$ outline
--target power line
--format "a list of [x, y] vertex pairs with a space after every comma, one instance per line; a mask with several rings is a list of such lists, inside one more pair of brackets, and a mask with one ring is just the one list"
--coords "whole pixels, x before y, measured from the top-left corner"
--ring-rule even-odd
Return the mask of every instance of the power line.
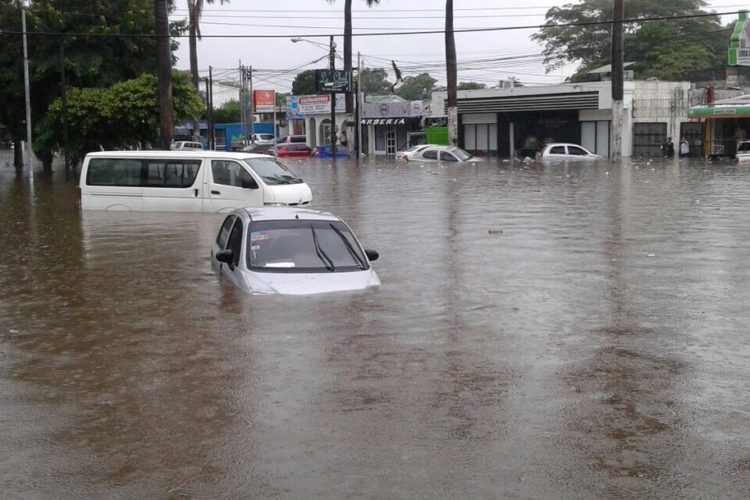
[[[456, 29], [452, 30], [457, 34], [466, 33], [505, 31], [536, 29], [546, 29], [564, 27], [575, 27], [605, 25], [610, 25], [614, 22], [610, 20], [603, 20], [599, 21], [588, 21], [568, 23], [498, 27], [472, 28]], [[27, 36], [74, 36], [98, 38], [103, 37], [146, 38], [157, 38], [161, 36], [167, 36], [171, 38], [189, 38], [189, 35], [123, 34], [103, 33], [50, 32], [27, 32]], [[622, 24], [632, 24], [656, 21], [671, 21], [728, 15], [737, 15], [740, 11], [730, 11], [728, 12], [721, 12], [694, 14], [674, 16], [656, 16], [645, 18], [623, 19]], [[439, 30], [420, 30], [409, 31], [353, 33], [351, 37], [386, 36], [424, 35], [445, 34], [445, 29]], [[286, 38], [296, 36], [292, 34], [223, 34], [221, 35], [202, 35], [202, 38], [255, 39]], [[337, 36], [341, 36], [340, 33], [319, 34], [296, 34], [300, 36], [315, 38]], [[19, 31], [2, 31], [0, 35], [11, 35], [16, 36], [23, 34]]]

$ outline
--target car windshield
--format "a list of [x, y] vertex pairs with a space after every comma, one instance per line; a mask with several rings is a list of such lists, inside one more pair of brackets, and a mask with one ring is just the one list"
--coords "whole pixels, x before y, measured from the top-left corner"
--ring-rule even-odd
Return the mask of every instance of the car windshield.
[[324, 273], [365, 270], [369, 267], [360, 247], [354, 236], [343, 222], [323, 220], [285, 220], [281, 221], [260, 221], [251, 223], [247, 245], [247, 267], [255, 271], [270, 272]]
[[738, 146], [737, 151], [740, 152], [749, 152], [750, 150], [750, 142], [741, 142]]
[[302, 179], [296, 176], [281, 163], [275, 159], [271, 158], [254, 158], [244, 160], [245, 163], [262, 178], [265, 183], [269, 185], [294, 184], [303, 183]]
[[450, 151], [460, 160], [458, 161], [465, 161], [471, 159], [473, 155], [459, 148], [455, 148]]

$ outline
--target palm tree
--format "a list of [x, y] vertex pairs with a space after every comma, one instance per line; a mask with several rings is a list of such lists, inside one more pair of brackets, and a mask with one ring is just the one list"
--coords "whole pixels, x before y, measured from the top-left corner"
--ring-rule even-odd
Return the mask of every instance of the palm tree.
[[168, 14], [168, 0], [154, 0], [155, 27], [157, 52], [156, 57], [158, 88], [160, 109], [159, 114], [160, 131], [159, 138], [159, 144], [162, 149], [169, 149], [173, 135], [173, 107], [171, 73], [172, 63]]
[[[187, 0], [188, 12], [189, 46], [189, 60], [192, 82], [197, 91], [200, 89], [200, 77], [198, 68], [197, 53], [197, 41], [202, 39], [199, 24], [204, 4], [204, 0]], [[199, 125], [197, 120], [193, 121], [193, 136], [196, 141], [199, 137]], [[205, 3], [213, 4], [215, 0], [205, 0]], [[230, 0], [219, 0], [222, 4]]]
[[[345, 14], [344, 39], [344, 70], [351, 74], [352, 70], [352, 0], [345, 0], [344, 12]], [[353, 111], [353, 95], [349, 92], [346, 96], [346, 113], [350, 115]], [[376, 4], [379, 4], [380, 0], [365, 0], [368, 7], [371, 7]], [[335, 0], [327, 0], [331, 3], [335, 2]]]
[[[189, 46], [189, 59], [193, 85], [198, 89], [200, 82], [197, 59], [197, 41], [202, 39], [199, 24], [203, 9], [204, 3], [212, 4], [216, 0], [191, 0], [187, 0], [188, 10]], [[230, 0], [220, 0], [221, 5]]]
[[449, 144], [453, 145], [457, 144], [458, 129], [457, 116], [457, 66], [455, 42], [453, 27], [453, 0], [446, 0], [445, 17], [445, 43], [446, 59], [447, 81], [447, 102], [448, 124], [448, 136]]

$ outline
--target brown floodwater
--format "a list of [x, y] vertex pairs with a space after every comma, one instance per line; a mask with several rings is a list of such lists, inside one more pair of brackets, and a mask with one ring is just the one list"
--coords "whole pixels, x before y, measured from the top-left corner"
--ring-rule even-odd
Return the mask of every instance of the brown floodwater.
[[384, 285], [371, 291], [302, 297], [248, 296], [214, 275], [207, 258], [222, 216], [167, 213], [81, 213], [75, 175], [17, 173], [0, 157], [0, 497], [7, 498], [678, 498], [748, 498], [750, 494], [750, 312], [750, 168], [726, 162], [646, 161], [548, 166], [488, 162], [475, 167], [406, 164], [389, 161], [365, 163], [292, 162], [290, 166], [312, 186], [314, 204], [346, 219], [365, 246], [381, 252], [374, 266]]

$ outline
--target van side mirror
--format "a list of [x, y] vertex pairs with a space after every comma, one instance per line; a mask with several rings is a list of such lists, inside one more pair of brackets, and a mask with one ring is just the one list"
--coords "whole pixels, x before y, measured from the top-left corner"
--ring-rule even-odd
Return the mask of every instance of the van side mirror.
[[379, 254], [377, 251], [369, 249], [365, 249], [365, 253], [369, 261], [374, 261], [378, 259], [379, 258]]
[[233, 262], [233, 252], [231, 249], [219, 250], [215, 255], [216, 260], [223, 263], [230, 264]]

